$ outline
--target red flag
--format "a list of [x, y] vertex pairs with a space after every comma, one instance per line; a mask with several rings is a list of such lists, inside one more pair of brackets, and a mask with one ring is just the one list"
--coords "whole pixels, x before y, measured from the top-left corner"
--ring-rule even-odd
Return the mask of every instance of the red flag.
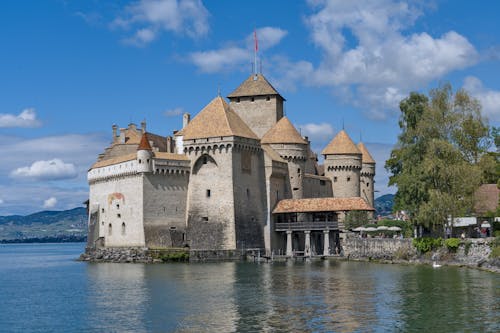
[[256, 31], [254, 28], [254, 34], [255, 48], [256, 53], [258, 50], [258, 41]]

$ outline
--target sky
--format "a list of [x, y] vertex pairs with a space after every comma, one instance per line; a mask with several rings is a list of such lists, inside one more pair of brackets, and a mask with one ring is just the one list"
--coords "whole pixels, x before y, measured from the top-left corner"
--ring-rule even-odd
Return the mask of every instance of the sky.
[[81, 206], [88, 196], [87, 171], [111, 140], [111, 125], [116, 124], [121, 127], [147, 120], [147, 131], [168, 136], [182, 127], [182, 113], [187, 112], [194, 116], [220, 92], [225, 97], [251, 74], [254, 55], [254, 30], [258, 41], [258, 67], [286, 100], [285, 112], [294, 125], [312, 141], [312, 147], [318, 154], [343, 127], [355, 142], [363, 140], [377, 162], [376, 196], [395, 192], [397, 188], [387, 187], [388, 175], [383, 166], [398, 137], [399, 101], [412, 91], [425, 92], [449, 81], [455, 89], [463, 88], [480, 101], [491, 125], [500, 126], [500, 2], [484, 0], [479, 2], [455, 0], [418, 1], [266, 0], [240, 1], [152, 0], [122, 1], [74, 0], [6, 0], [0, 6], [0, 215], [27, 214], [42, 210], [61, 210]]

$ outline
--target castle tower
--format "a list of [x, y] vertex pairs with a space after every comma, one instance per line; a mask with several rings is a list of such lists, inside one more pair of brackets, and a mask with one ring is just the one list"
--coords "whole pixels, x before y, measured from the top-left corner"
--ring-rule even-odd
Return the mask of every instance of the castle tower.
[[285, 100], [266, 79], [262, 74], [252, 74], [249, 78], [242, 83], [237, 89], [227, 96], [230, 101], [230, 105], [233, 109], [255, 134], [260, 138], [283, 117], [283, 105]]
[[184, 152], [191, 161], [191, 174], [188, 188], [187, 211], [187, 238], [192, 249], [212, 249], [229, 250], [243, 248], [264, 248], [263, 228], [266, 218], [265, 212], [267, 211], [265, 184], [264, 157], [258, 137], [220, 96], [212, 100], [182, 131], [184, 148]]
[[152, 172], [152, 158], [153, 156], [151, 147], [146, 133], [144, 133], [141, 138], [141, 140], [137, 149], [137, 157], [138, 169], [137, 167], [138, 172]]
[[333, 193], [334, 197], [360, 197], [360, 174], [362, 166], [362, 154], [344, 130], [341, 130], [325, 148], [322, 152], [325, 158], [324, 164], [325, 168], [325, 176], [332, 178]]
[[261, 143], [270, 145], [280, 156], [288, 162], [288, 168], [290, 181], [290, 185], [292, 190], [292, 199], [298, 199], [303, 198], [303, 176], [306, 170], [306, 162], [309, 156], [308, 143], [299, 133], [286, 116], [280, 119], [261, 139]]
[[372, 207], [374, 207], [374, 186], [375, 166], [376, 162], [375, 161], [364, 144], [361, 141], [357, 146], [362, 154], [362, 168], [360, 174], [360, 196]]

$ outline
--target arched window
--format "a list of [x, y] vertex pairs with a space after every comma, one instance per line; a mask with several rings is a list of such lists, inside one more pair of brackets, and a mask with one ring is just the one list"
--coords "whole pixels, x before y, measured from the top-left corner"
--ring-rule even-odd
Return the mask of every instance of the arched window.
[[108, 225], [108, 235], [111, 236], [112, 234], [112, 225], [110, 222]]
[[124, 221], [121, 226], [121, 233], [122, 235], [126, 235], [126, 226]]

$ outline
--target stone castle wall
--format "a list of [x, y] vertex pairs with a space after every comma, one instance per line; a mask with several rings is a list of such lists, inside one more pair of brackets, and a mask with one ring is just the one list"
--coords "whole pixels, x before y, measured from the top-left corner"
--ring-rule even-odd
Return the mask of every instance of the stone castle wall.
[[252, 130], [260, 139], [279, 119], [283, 118], [283, 102], [280, 97], [273, 95], [270, 96], [241, 97], [235, 98], [231, 98], [230, 105], [233, 109], [240, 117]]
[[334, 197], [360, 197], [360, 182], [361, 160], [361, 155], [328, 155], [324, 161], [325, 169], [325, 176], [329, 177], [332, 181], [333, 193]]
[[211, 147], [218, 147], [201, 151], [195, 142], [185, 141], [185, 148], [187, 155], [191, 160], [192, 168], [188, 188], [187, 210], [188, 242], [192, 249], [236, 249], [236, 238], [234, 225], [235, 215], [234, 211], [233, 180], [232, 176], [233, 162], [231, 154], [234, 145], [229, 141], [214, 143]]

